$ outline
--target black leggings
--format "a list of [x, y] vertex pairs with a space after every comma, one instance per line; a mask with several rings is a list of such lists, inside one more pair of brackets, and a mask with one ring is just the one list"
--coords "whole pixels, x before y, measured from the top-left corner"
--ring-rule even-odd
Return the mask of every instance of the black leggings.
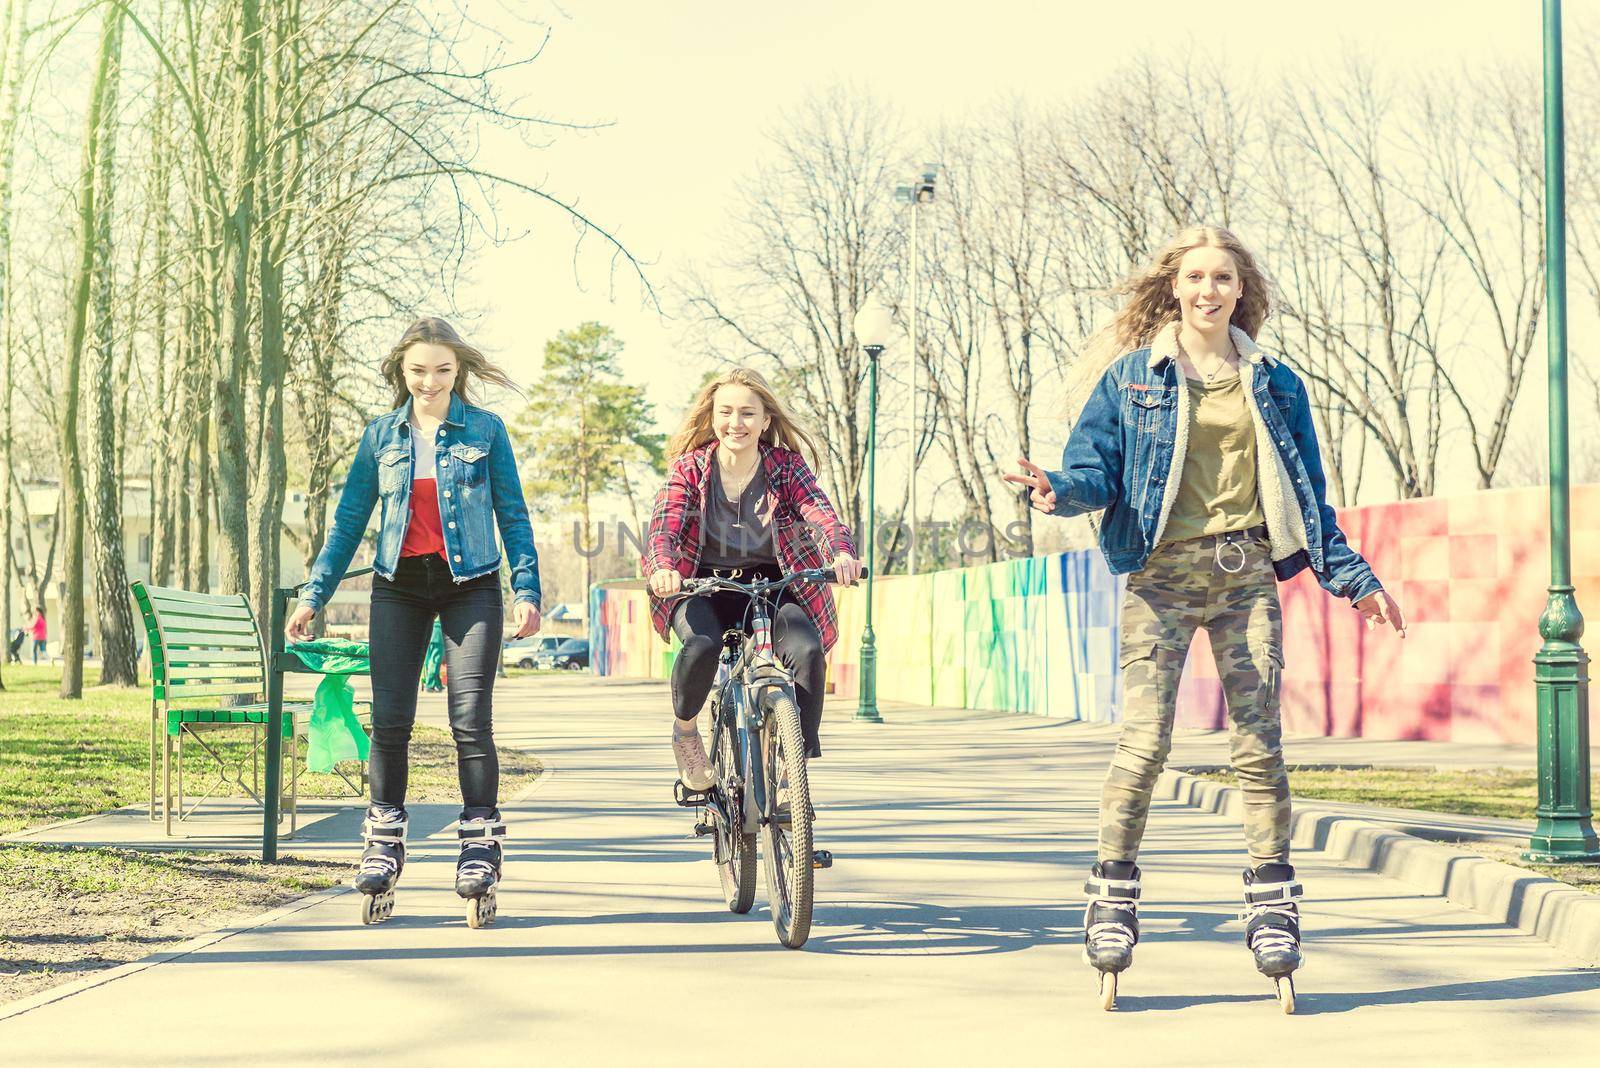
[[[672, 671], [672, 693], [675, 715], [682, 722], [697, 717], [714, 683], [721, 646], [721, 634], [744, 623], [750, 598], [724, 590], [713, 595], [687, 598], [675, 609], [671, 625], [683, 644]], [[820, 757], [819, 730], [824, 695], [826, 659], [818, 630], [802, 607], [782, 595], [772, 621], [773, 647], [780, 661], [793, 673], [803, 733], [810, 757]]]
[[370, 659], [373, 700], [369, 772], [372, 804], [403, 809], [408, 785], [408, 748], [416, 713], [422, 663], [436, 615], [443, 626], [449, 720], [457, 749], [458, 775], [465, 809], [492, 809], [497, 803], [499, 763], [492, 735], [492, 694], [503, 629], [502, 596], [497, 572], [456, 584], [442, 556], [402, 557], [392, 581], [374, 575], [371, 594]]

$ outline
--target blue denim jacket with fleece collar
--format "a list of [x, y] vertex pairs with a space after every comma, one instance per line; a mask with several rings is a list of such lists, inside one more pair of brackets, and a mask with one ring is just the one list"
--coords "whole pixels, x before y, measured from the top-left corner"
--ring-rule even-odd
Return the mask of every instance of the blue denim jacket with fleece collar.
[[[495, 531], [505, 546], [515, 600], [540, 605], [541, 593], [535, 542], [508, 433], [500, 416], [467, 403], [452, 392], [448, 412], [437, 433], [436, 487], [447, 561], [456, 584], [498, 570], [502, 558]], [[364, 429], [325, 544], [302, 593], [301, 603], [319, 611], [328, 601], [348, 567], [376, 504], [382, 507], [373, 571], [386, 579], [393, 579], [409, 522], [413, 459], [409, 401], [372, 421]]]
[[[1053, 513], [1064, 517], [1105, 510], [1099, 522], [1099, 542], [1112, 574], [1140, 571], [1156, 547], [1176, 499], [1186, 454], [1190, 414], [1189, 392], [1177, 359], [1177, 324], [1162, 328], [1149, 346], [1123, 356], [1104, 372], [1068, 438], [1060, 471], [1046, 472], [1057, 501]], [[1240, 355], [1241, 381], [1255, 431], [1258, 490], [1270, 541], [1275, 574], [1281, 582], [1310, 566], [1322, 587], [1355, 602], [1383, 588], [1365, 560], [1349, 545], [1325, 496], [1325, 478], [1306, 390], [1297, 373], [1235, 326], [1229, 330]]]

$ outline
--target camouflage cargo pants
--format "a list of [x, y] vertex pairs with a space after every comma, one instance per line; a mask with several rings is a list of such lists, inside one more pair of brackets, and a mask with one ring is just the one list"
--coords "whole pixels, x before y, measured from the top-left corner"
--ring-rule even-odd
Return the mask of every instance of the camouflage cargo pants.
[[1269, 546], [1264, 533], [1209, 536], [1157, 547], [1143, 570], [1129, 577], [1120, 630], [1124, 701], [1122, 733], [1102, 792], [1098, 859], [1135, 861], [1145, 828], [1153, 788], [1170, 752], [1178, 683], [1192, 637], [1202, 626], [1209, 632], [1231, 722], [1231, 762], [1244, 796], [1244, 831], [1252, 864], [1288, 861], [1290, 800], [1281, 744], [1279, 690], [1282, 661], [1282, 620]]

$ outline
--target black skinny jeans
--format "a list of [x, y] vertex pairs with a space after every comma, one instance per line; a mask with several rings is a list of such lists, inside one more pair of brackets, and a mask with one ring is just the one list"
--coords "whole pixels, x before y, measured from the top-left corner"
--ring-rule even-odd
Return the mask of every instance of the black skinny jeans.
[[[723, 633], [744, 623], [750, 599], [743, 594], [721, 591], [712, 595], [687, 598], [673, 611], [672, 627], [684, 646], [675, 660], [672, 677], [672, 693], [675, 716], [682, 722], [697, 717], [715, 680]], [[825, 686], [826, 657], [818, 630], [800, 605], [788, 599], [784, 590], [772, 619], [773, 650], [781, 662], [793, 673], [803, 734], [810, 758], [821, 756], [819, 733]]]
[[492, 694], [503, 631], [502, 597], [498, 573], [493, 572], [456, 585], [443, 557], [402, 557], [392, 581], [374, 575], [371, 597], [370, 652], [373, 727], [369, 769], [372, 804], [403, 809], [408, 785], [408, 747], [415, 719], [422, 664], [436, 615], [443, 629], [449, 719], [457, 750], [458, 775], [465, 809], [492, 809], [497, 805], [498, 761], [492, 734]]

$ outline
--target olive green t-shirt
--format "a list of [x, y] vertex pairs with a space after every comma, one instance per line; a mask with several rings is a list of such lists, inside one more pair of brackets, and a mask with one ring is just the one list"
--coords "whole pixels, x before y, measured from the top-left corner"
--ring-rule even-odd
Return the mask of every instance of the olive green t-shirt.
[[1264, 522], [1258, 491], [1254, 426], [1238, 375], [1208, 386], [1200, 380], [1186, 379], [1190, 400], [1188, 443], [1177, 496], [1162, 535], [1163, 542], [1174, 542], [1215, 534], [1248, 529]]

